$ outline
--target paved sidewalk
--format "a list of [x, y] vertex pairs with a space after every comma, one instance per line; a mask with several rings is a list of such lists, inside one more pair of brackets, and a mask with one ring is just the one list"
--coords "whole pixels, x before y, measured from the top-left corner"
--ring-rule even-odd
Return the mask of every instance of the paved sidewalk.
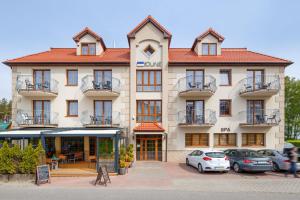
[[[197, 170], [191, 167], [188, 167], [183, 164], [152, 162], [138, 162], [134, 168], [129, 169], [129, 174], [122, 176], [111, 176], [112, 184], [109, 184], [107, 188], [114, 190], [115, 189], [128, 190], [132, 189], [139, 190], [169, 190], [192, 191], [219, 192], [259, 192], [282, 193], [300, 193], [300, 179], [295, 179], [291, 177], [285, 178], [283, 173], [265, 173], [261, 174], [249, 173], [251, 174], [245, 173], [237, 174], [233, 172], [225, 173], [212, 173], [199, 174]], [[57, 177], [52, 179], [52, 183], [42, 185], [41, 188], [55, 188], [59, 187], [66, 188], [100, 188], [104, 188], [104, 186], [95, 186], [93, 185], [95, 178], [90, 177], [70, 178]]]

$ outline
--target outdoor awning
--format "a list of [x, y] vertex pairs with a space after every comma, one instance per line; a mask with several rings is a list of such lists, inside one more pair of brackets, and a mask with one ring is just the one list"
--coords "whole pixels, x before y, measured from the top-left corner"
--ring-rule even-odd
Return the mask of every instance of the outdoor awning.
[[52, 137], [59, 136], [95, 136], [110, 137], [119, 133], [120, 133], [120, 130], [118, 129], [112, 129], [94, 130], [86, 130], [82, 129], [84, 130], [59, 130], [45, 131], [41, 134], [47, 137], [49, 137], [54, 136]]
[[0, 138], [26, 138], [39, 137], [41, 136], [41, 132], [46, 131], [44, 130], [8, 130], [6, 131], [0, 131]]

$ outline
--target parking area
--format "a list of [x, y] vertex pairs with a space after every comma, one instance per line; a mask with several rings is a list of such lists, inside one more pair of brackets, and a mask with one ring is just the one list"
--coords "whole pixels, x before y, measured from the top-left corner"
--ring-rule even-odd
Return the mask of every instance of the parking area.
[[[148, 162], [136, 162], [134, 167], [129, 169], [129, 173], [123, 176], [112, 176], [111, 179], [112, 183], [108, 185], [108, 188], [113, 189], [140, 189], [179, 190], [229, 192], [242, 191], [253, 191], [257, 192], [261, 191], [276, 192], [283, 192], [300, 193], [300, 179], [294, 179], [291, 174], [287, 179], [283, 173], [266, 172], [268, 173], [236, 173], [231, 171], [227, 173], [213, 172], [209, 172], [201, 174], [195, 168], [187, 166], [183, 163]], [[95, 178], [91, 177], [68, 177], [56, 177], [52, 179], [52, 183], [43, 185], [42, 187], [93, 187], [98, 188], [103, 186], [93, 186]]]

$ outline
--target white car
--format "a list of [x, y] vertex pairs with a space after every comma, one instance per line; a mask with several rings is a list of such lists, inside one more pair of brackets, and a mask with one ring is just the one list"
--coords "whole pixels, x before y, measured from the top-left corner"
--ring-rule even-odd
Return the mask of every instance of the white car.
[[196, 150], [186, 156], [186, 165], [196, 167], [200, 173], [202, 173], [206, 171], [213, 171], [228, 172], [230, 169], [230, 164], [229, 160], [226, 155], [222, 151], [208, 150]]

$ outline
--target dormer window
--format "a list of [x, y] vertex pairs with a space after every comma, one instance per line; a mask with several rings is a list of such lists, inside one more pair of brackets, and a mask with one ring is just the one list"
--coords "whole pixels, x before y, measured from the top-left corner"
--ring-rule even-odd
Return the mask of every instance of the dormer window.
[[81, 44], [81, 55], [96, 55], [96, 44], [94, 43], [85, 43]]
[[202, 55], [217, 55], [217, 44], [215, 43], [203, 43], [202, 46]]
[[144, 53], [149, 57], [156, 51], [149, 45], [144, 49]]

